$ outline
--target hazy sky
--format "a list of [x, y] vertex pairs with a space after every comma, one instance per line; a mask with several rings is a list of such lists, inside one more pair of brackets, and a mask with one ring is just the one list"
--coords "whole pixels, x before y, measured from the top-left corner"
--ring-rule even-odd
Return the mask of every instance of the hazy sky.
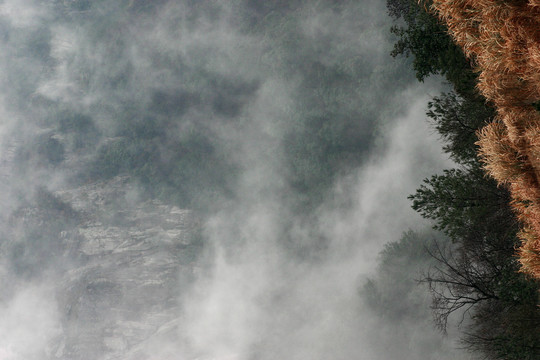
[[[112, 257], [82, 259], [75, 243], [88, 234], [88, 218], [110, 219], [99, 237], [107, 231], [135, 231], [139, 225], [115, 220], [121, 214], [143, 206], [197, 208], [203, 245], [201, 256], [193, 263], [194, 277], [171, 288], [178, 304], [156, 333], [138, 344], [116, 345], [123, 334], [107, 335], [109, 349], [77, 358], [124, 359], [248, 360], [385, 359], [464, 359], [431, 326], [428, 309], [419, 321], [401, 323], [401, 328], [369, 311], [358, 294], [364, 283], [377, 270], [377, 254], [386, 242], [397, 241], [405, 230], [429, 227], [411, 209], [407, 198], [424, 178], [451, 165], [424, 115], [427, 101], [443, 87], [438, 78], [418, 85], [404, 60], [391, 58], [390, 20], [383, 1], [315, 1], [72, 0], [68, 1], [0, 0], [0, 168], [1, 178], [0, 285], [7, 290], [0, 295], [0, 360], [67, 359], [60, 345], [63, 337], [84, 339], [99, 326], [83, 319], [66, 321], [73, 304], [64, 300], [72, 274], [101, 266], [123, 290], [122, 264], [111, 270]], [[81, 212], [70, 225], [57, 224], [57, 216], [32, 210], [48, 190], [77, 209], [77, 195], [96, 182], [96, 190], [112, 181], [126, 197], [105, 199], [90, 213]], [[143, 327], [159, 298], [149, 296], [130, 321]], [[132, 303], [127, 289], [118, 293], [123, 303]], [[419, 300], [429, 306], [428, 295], [418, 289]], [[153, 255], [142, 253], [149, 265], [152, 269]], [[29, 232], [30, 226], [46, 230]], [[104, 305], [88, 303], [88, 309]]]

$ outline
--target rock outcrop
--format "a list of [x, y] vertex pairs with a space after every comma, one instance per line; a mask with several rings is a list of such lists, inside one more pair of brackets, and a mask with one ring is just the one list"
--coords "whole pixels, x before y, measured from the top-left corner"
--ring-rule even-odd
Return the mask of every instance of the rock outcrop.
[[9, 228], [15, 239], [5, 243], [4, 247], [24, 246], [24, 241], [43, 229], [40, 241], [47, 242], [51, 254], [43, 252], [23, 255], [32, 260], [18, 259], [21, 272], [30, 267], [48, 263], [58, 279], [56, 291], [62, 329], [49, 348], [49, 358], [66, 360], [89, 359], [146, 359], [140, 345], [164, 334], [174, 334], [180, 312], [179, 307], [180, 289], [186, 289], [193, 275], [194, 263], [201, 246], [198, 236], [197, 216], [193, 212], [153, 200], [140, 201], [136, 190], [127, 177], [116, 177], [111, 180], [97, 182], [67, 190], [48, 192], [42, 189], [37, 201], [19, 209], [10, 221]]

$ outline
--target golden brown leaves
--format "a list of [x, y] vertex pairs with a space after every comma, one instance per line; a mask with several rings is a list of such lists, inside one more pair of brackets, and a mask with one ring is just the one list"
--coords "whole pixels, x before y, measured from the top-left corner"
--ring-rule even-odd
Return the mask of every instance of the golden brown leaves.
[[509, 185], [513, 197], [512, 205], [523, 224], [523, 229], [519, 235], [523, 242], [519, 251], [520, 261], [525, 271], [540, 279], [540, 113], [532, 104], [540, 102], [540, 0], [518, 1], [482, 0], [434, 0], [432, 8], [447, 25], [456, 42], [463, 48], [465, 53], [476, 65], [479, 76], [478, 89], [486, 99], [496, 106], [498, 113], [496, 120], [484, 128], [479, 134], [480, 155], [484, 161], [486, 170], [502, 184]]

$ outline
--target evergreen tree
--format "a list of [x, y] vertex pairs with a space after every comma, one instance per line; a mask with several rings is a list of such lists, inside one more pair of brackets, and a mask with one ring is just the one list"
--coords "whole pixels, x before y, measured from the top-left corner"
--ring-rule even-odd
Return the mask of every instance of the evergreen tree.
[[[445, 330], [450, 314], [462, 312], [469, 317], [461, 339], [469, 349], [480, 352], [489, 359], [537, 359], [540, 355], [540, 313], [538, 309], [539, 283], [519, 271], [520, 267], [515, 255], [515, 249], [521, 242], [518, 237], [519, 223], [510, 205], [512, 198], [507, 187], [498, 185], [495, 180], [486, 176], [477, 154], [478, 132], [496, 118], [495, 111], [475, 90], [476, 75], [463, 54], [454, 44], [445, 27], [424, 7], [431, 5], [431, 0], [419, 5], [414, 1], [388, 0], [389, 13], [397, 19], [402, 17], [404, 24], [391, 30], [400, 37], [393, 54], [414, 55], [414, 65], [419, 79], [434, 73], [443, 74], [454, 86], [455, 91], [435, 98], [430, 102], [428, 114], [444, 142], [444, 149], [458, 166], [425, 180], [416, 193], [410, 196], [414, 207], [422, 216], [433, 220], [434, 227], [447, 235], [452, 243], [437, 242], [429, 251], [437, 263], [424, 279], [432, 291], [432, 306], [437, 324]], [[456, 49], [453, 57], [448, 57], [450, 49]], [[440, 61], [446, 57], [453, 61]]]

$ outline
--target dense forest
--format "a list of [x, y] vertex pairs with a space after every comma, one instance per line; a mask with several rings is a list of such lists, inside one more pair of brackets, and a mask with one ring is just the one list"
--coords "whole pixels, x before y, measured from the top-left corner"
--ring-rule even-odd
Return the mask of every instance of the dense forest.
[[[409, 247], [423, 242], [426, 256], [434, 261], [417, 281], [429, 287], [432, 295], [432, 310], [436, 324], [444, 331], [457, 322], [463, 346], [482, 358], [491, 359], [537, 359], [540, 355], [540, 337], [539, 282], [522, 271], [515, 250], [523, 243], [519, 236], [520, 223], [512, 202], [516, 197], [510, 193], [512, 186], [502, 185], [486, 173], [484, 161], [486, 150], [479, 154], [478, 140], [487, 125], [498, 121], [496, 104], [485, 97], [486, 92], [477, 90], [478, 77], [487, 75], [478, 72], [474, 61], [468, 60], [460, 46], [454, 43], [445, 24], [429, 8], [430, 2], [418, 2], [414, 0], [387, 0], [388, 13], [396, 20], [391, 30], [397, 38], [392, 56], [410, 56], [418, 81], [434, 74], [442, 75], [454, 90], [436, 96], [429, 102], [427, 115], [444, 143], [444, 149], [455, 162], [455, 167], [427, 179], [410, 198], [413, 208], [426, 218], [432, 220], [434, 229], [439, 230], [442, 236], [406, 234], [400, 242], [391, 245], [385, 251], [381, 265], [384, 271], [391, 271], [393, 265], [387, 259], [391, 253], [410, 253]], [[384, 287], [385, 282], [380, 278], [367, 284], [372, 295], [378, 286]], [[379, 294], [383, 301], [371, 301], [374, 307], [384, 309], [384, 294]], [[424, 241], [413, 240], [423, 236]]]
[[538, 106], [540, 99], [540, 79], [538, 73], [540, 62], [540, 48], [538, 44], [540, 37], [540, 2], [532, 0], [496, 3], [492, 2], [472, 1], [456, 4], [446, 1], [434, 1], [432, 7], [441, 19], [448, 25], [451, 35], [475, 65], [479, 77], [477, 86], [480, 92], [497, 110], [497, 117], [480, 132], [479, 149], [490, 175], [497, 179], [499, 183], [508, 185], [512, 195], [512, 205], [524, 225], [519, 235], [523, 242], [520, 251], [520, 261], [525, 271], [540, 279], [540, 229], [538, 223], [540, 217], [538, 169], [538, 123], [540, 116]]

